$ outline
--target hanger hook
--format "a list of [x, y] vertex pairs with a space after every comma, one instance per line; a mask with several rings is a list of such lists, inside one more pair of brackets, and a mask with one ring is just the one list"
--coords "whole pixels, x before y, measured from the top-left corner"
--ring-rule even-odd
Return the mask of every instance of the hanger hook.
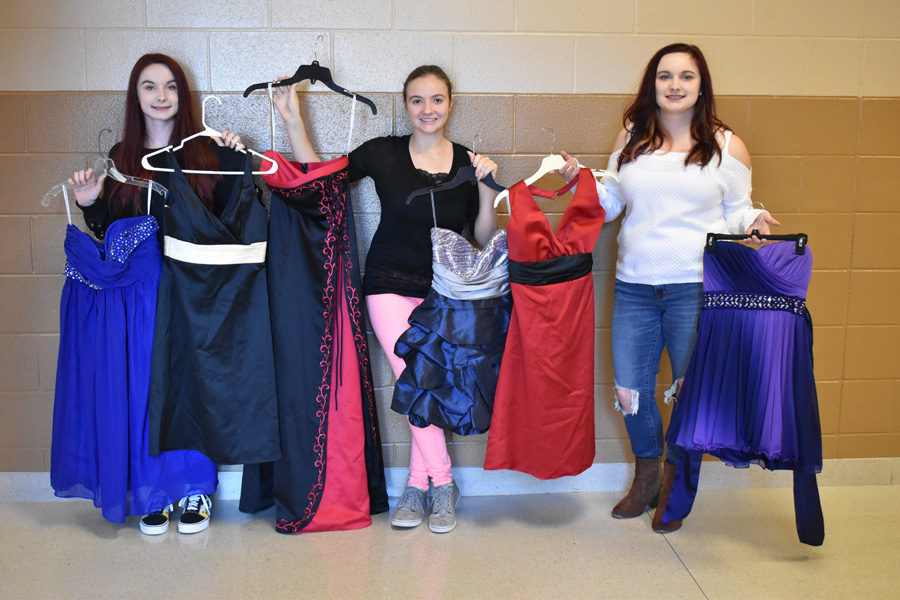
[[549, 154], [553, 154], [555, 149], [556, 139], [555, 131], [552, 128], [548, 127], [542, 127], [541, 130], [541, 134], [542, 134], [546, 131], [550, 131], [552, 135], [552, 142], [551, 149]]
[[[314, 46], [314, 59], [317, 63], [319, 61], [317, 52], [318, 44], [318, 43]], [[316, 37], [316, 42], [320, 42], [324, 42], [324, 35], [320, 33]]]
[[100, 130], [98, 134], [97, 146], [98, 148], [98, 154], [103, 154], [103, 136], [107, 131], [110, 135], [114, 135], [114, 132], [109, 128], [104, 127]]
[[206, 122], [206, 104], [209, 100], [214, 99], [218, 102], [219, 105], [222, 105], [222, 100], [218, 96], [214, 95], [210, 95], [205, 98], [202, 103], [201, 112], [201, 122], [205, 129], [211, 129]]
[[477, 154], [476, 149], [476, 144], [480, 142], [482, 139], [480, 135], [481, 134], [476, 133], [473, 139], [471, 146], [471, 150], [473, 154]]

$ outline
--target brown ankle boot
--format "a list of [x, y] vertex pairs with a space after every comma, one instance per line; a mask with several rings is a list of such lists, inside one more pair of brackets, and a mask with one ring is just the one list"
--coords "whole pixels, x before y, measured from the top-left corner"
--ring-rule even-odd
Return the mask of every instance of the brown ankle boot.
[[665, 461], [662, 478], [662, 482], [658, 505], [654, 513], [652, 521], [652, 528], [654, 532], [663, 534], [673, 532], [681, 528], [683, 520], [676, 520], [665, 523], [662, 522], [665, 509], [672, 488], [673, 482], [677, 467]]
[[659, 494], [660, 478], [660, 471], [659, 458], [644, 458], [636, 457], [634, 478], [629, 492], [612, 510], [612, 517], [621, 519], [633, 518], [641, 515], [647, 505], [656, 506]]

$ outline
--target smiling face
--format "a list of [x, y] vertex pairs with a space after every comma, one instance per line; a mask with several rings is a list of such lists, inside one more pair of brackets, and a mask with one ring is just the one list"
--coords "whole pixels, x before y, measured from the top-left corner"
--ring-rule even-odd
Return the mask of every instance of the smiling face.
[[173, 73], [165, 64], [153, 63], [143, 69], [138, 78], [137, 93], [141, 110], [147, 119], [166, 121], [174, 119], [179, 107], [177, 86]]
[[405, 91], [406, 96], [405, 105], [410, 121], [415, 131], [424, 134], [430, 134], [442, 131], [446, 124], [453, 106], [453, 102], [447, 85], [443, 80], [433, 74], [429, 74], [409, 81]]
[[697, 64], [690, 54], [682, 52], [676, 52], [665, 55], [661, 58], [657, 67], [656, 78], [656, 102], [661, 112], [673, 114], [683, 113], [692, 111], [697, 102], [701, 88], [701, 81]]

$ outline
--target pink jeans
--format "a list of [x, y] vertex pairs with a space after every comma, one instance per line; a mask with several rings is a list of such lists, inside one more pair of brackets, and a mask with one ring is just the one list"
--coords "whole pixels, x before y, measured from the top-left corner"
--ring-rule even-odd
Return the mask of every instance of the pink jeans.
[[[411, 452], [409, 470], [408, 486], [413, 486], [427, 491], [429, 475], [434, 486], [444, 485], [452, 481], [451, 461], [447, 451], [445, 435], [443, 430], [433, 425], [423, 428], [411, 426]], [[408, 319], [413, 309], [424, 300], [395, 294], [376, 294], [366, 296], [367, 309], [376, 337], [386, 353], [394, 375], [398, 378], [406, 366], [404, 361], [394, 353], [394, 347], [399, 336], [409, 328]]]

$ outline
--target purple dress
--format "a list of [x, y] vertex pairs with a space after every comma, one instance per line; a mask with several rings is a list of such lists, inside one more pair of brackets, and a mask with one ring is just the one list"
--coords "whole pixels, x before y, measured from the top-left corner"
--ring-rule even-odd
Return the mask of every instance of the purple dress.
[[161, 262], [156, 219], [146, 216], [116, 220], [109, 226], [104, 243], [98, 243], [72, 225], [68, 226], [64, 245], [67, 259], [60, 311], [60, 341], [56, 381], [51, 454], [51, 484], [57, 496], [91, 499], [108, 521], [123, 522], [126, 516], [148, 514], [193, 493], [213, 494], [217, 483], [216, 465], [196, 451], [165, 452], [156, 457], [149, 456], [148, 402], [151, 356]]
[[813, 367], [811, 319], [804, 303], [812, 268], [811, 250], [796, 255], [794, 241], [774, 242], [757, 249], [733, 242], [717, 241], [713, 252], [704, 254], [704, 306], [700, 314], [695, 347], [666, 437], [668, 442], [686, 449], [664, 515], [664, 523], [688, 515], [696, 492], [702, 453], [709, 453], [738, 468], [754, 463], [769, 469], [793, 470], [796, 521], [801, 542], [820, 546], [824, 537], [824, 527], [815, 476], [822, 468], [821, 434]]

